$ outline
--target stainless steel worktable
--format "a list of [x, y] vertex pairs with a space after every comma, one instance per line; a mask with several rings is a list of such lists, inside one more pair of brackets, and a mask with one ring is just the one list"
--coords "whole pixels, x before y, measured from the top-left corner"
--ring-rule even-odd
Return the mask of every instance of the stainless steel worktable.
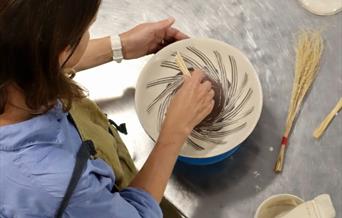
[[[215, 165], [200, 167], [177, 163], [172, 177], [167, 187], [166, 196], [189, 217], [200, 218], [249, 218], [253, 216], [258, 205], [270, 195], [282, 193], [291, 193], [308, 200], [322, 193], [327, 193], [331, 195], [338, 217], [342, 217], [342, 115], [336, 117], [321, 140], [315, 140], [312, 136], [313, 131], [342, 95], [342, 13], [334, 16], [323, 17], [314, 15], [304, 10], [296, 0], [266, 0], [262, 1], [242, 0], [136, 0], [104, 0], [96, 22], [91, 31], [94, 37], [120, 33], [141, 22], [154, 21], [171, 16], [175, 17], [177, 21], [174, 25], [192, 37], [208, 37], [224, 41], [242, 50], [252, 62], [260, 78], [263, 87], [264, 101], [262, 116], [254, 132], [244, 143], [239, 152], [232, 157]], [[120, 64], [111, 63], [79, 73], [75, 78], [90, 91], [90, 95], [110, 117], [119, 123], [127, 122], [129, 135], [123, 137], [137, 166], [141, 167], [154, 145], [142, 128], [135, 112], [134, 103], [135, 83], [142, 68], [150, 57], [145, 57], [137, 60], [124, 61]], [[303, 106], [292, 135], [287, 153], [285, 168], [281, 175], [275, 175], [272, 170], [276, 157], [285, 122], [292, 86], [295, 56], [294, 49], [296, 32], [305, 28], [321, 29], [325, 42], [325, 48], [321, 65], [321, 69], [312, 89]]]

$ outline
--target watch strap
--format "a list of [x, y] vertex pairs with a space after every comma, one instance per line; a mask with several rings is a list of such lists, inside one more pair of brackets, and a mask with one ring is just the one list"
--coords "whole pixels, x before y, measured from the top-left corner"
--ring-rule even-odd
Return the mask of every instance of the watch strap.
[[122, 45], [121, 41], [120, 36], [116, 35], [111, 37], [111, 41], [113, 56], [113, 60], [117, 62], [118, 63], [120, 63], [121, 62], [123, 58]]

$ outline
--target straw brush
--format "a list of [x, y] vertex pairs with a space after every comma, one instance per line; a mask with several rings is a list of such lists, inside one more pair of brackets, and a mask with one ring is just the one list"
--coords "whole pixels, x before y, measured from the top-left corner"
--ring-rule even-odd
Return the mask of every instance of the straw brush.
[[291, 100], [289, 105], [287, 118], [286, 122], [285, 129], [282, 139], [280, 149], [276, 163], [274, 169], [275, 172], [278, 173], [282, 171], [284, 163], [285, 153], [288, 144], [288, 140], [290, 136], [293, 125], [296, 118], [300, 109], [305, 96], [313, 83], [313, 82], [316, 77], [319, 67], [320, 60], [323, 48], [323, 41], [321, 37], [320, 32], [308, 31], [303, 31], [299, 36], [297, 44], [296, 53], [296, 59], [295, 72]]

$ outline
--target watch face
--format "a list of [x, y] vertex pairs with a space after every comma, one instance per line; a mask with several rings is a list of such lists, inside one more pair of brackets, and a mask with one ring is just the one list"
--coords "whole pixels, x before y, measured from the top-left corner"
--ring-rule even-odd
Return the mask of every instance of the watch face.
[[199, 39], [193, 38], [174, 43], [164, 48], [151, 58], [142, 70], [136, 86], [136, 93], [135, 97], [136, 109], [140, 122], [149, 136], [155, 141], [157, 140], [164, 117], [169, 103], [172, 97], [181, 85], [183, 81], [183, 77], [175, 60], [176, 53], [179, 52], [184, 60], [189, 70], [196, 69], [203, 69], [207, 76], [207, 79], [211, 81], [215, 90], [215, 109], [199, 125], [195, 127], [182, 149], [180, 155], [184, 157], [197, 158], [207, 158], [217, 156], [233, 149], [245, 140], [251, 133], [255, 127], [260, 117], [263, 100], [261, 86], [258, 76], [252, 65], [244, 54], [237, 49], [223, 42], [211, 39]]

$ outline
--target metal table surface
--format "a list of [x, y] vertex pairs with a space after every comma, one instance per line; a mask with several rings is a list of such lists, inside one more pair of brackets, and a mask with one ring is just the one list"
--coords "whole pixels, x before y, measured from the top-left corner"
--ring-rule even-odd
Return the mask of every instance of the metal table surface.
[[[279, 1], [275, 0], [254, 1], [250, 0], [146, 0], [142, 1], [124, 0], [119, 1], [103, 0], [97, 21], [91, 31], [94, 37], [120, 33], [141, 22], [159, 20], [173, 15], [177, 21], [175, 25], [189, 35], [195, 37], [208, 37], [224, 41], [242, 50], [252, 62], [260, 78], [263, 87], [264, 103], [262, 115], [256, 129], [244, 143], [240, 151], [232, 157], [214, 165], [200, 167], [177, 163], [165, 193], [167, 197], [189, 217], [200, 218], [214, 217], [219, 218], [252, 218], [258, 205], [270, 195], [282, 193], [291, 193], [308, 200], [322, 193], [331, 194], [338, 218], [342, 216], [342, 116], [337, 116], [321, 139], [316, 141], [312, 136], [313, 131], [342, 95], [342, 13], [334, 16], [323, 17], [314, 15], [304, 10], [296, 0]], [[111, 118], [118, 122], [127, 122], [129, 135], [123, 137], [138, 168], [142, 166], [153, 146], [152, 142], [142, 128], [135, 112], [134, 103], [135, 83], [142, 68], [150, 57], [145, 57], [136, 60], [124, 61], [120, 64], [111, 63], [79, 73], [75, 79], [89, 90], [90, 95]], [[319, 74], [303, 106], [292, 135], [287, 153], [285, 168], [281, 175], [275, 175], [272, 169], [274, 165], [285, 122], [292, 86], [295, 57], [294, 49], [296, 32], [305, 28], [321, 29], [325, 42], [325, 48]]]

